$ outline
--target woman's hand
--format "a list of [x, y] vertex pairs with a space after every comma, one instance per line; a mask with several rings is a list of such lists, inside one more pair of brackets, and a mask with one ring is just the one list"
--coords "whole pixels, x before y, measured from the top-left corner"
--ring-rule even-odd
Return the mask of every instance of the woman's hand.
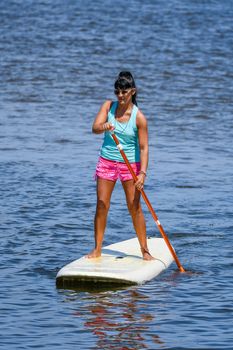
[[103, 131], [113, 131], [115, 128], [116, 127], [112, 124], [108, 122], [104, 122], [106, 123], [103, 123]]
[[112, 124], [108, 122], [107, 123], [108, 116], [112, 103], [111, 99], [104, 102], [104, 103], [101, 107], [93, 123], [92, 128], [92, 132], [96, 134], [100, 134], [106, 131], [113, 130], [114, 128]]
[[137, 182], [136, 180], [135, 184], [136, 187], [139, 191], [143, 189], [145, 181], [146, 174], [143, 172], [141, 172], [137, 177]]

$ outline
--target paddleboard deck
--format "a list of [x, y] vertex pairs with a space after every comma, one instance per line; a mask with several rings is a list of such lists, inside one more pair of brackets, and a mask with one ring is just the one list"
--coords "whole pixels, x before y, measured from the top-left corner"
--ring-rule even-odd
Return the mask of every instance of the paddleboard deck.
[[156, 260], [148, 261], [143, 260], [137, 238], [127, 240], [109, 245], [103, 248], [101, 257], [97, 258], [89, 259], [85, 256], [70, 263], [62, 268], [58, 273], [56, 277], [56, 284], [58, 288], [64, 288], [82, 285], [85, 283], [99, 285], [107, 284], [128, 285], [142, 284], [154, 278], [164, 270], [169, 267], [174, 260], [165, 242], [162, 238], [148, 238], [148, 247], [151, 254]]

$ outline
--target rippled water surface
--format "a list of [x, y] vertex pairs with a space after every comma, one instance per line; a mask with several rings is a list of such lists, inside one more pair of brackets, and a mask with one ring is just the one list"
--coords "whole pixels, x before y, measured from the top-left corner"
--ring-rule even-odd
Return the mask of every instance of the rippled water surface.
[[[0, 125], [1, 283], [1, 332], [0, 345], [1, 349], [144, 349], [232, 349], [232, 319], [233, 313], [232, 284], [232, 240], [233, 126], [233, 67], [232, 63], [233, 41], [233, 1], [170, 0], [88, 1], [11, 0], [0, 2]], [[113, 98], [113, 83], [118, 71], [128, 69], [134, 73], [139, 91], [139, 106], [148, 118], [150, 141], [150, 156], [146, 192], [183, 265], [190, 272], [183, 274], [179, 273], [175, 264], [157, 278], [144, 285], [117, 290], [79, 291], [56, 289], [55, 278], [59, 269], [67, 263], [87, 253], [93, 247], [93, 219], [95, 208], [95, 185], [93, 175], [102, 137], [91, 134], [92, 121], [102, 102], [108, 98]], [[126, 207], [121, 184], [116, 184], [104, 243], [108, 244], [133, 237], [134, 233]], [[152, 218], [144, 206], [149, 235], [160, 237]]]

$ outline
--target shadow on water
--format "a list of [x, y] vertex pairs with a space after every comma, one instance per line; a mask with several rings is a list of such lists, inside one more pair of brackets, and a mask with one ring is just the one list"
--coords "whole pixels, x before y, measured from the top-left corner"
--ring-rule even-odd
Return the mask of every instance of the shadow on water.
[[[161, 288], [160, 278], [151, 281], [143, 285], [126, 286], [107, 283], [82, 283], [78, 286], [67, 289], [57, 286], [57, 290], [65, 302], [71, 307], [73, 316], [78, 317], [83, 326], [84, 330], [92, 333], [96, 338], [95, 349], [125, 349], [132, 350], [154, 348], [166, 348], [166, 341], [158, 330], [156, 325], [161, 316], [160, 313], [164, 308], [163, 301], [166, 305], [167, 299], [163, 299], [163, 295], [167, 293], [171, 287], [178, 287], [184, 283], [189, 284], [188, 279], [194, 279], [204, 273], [199, 271], [189, 270], [187, 265], [187, 272], [182, 273], [177, 269], [171, 270], [161, 274], [164, 286], [166, 286], [166, 293], [163, 287]], [[151, 331], [152, 323], [155, 328]], [[152, 295], [156, 295], [156, 298], [152, 299]]]

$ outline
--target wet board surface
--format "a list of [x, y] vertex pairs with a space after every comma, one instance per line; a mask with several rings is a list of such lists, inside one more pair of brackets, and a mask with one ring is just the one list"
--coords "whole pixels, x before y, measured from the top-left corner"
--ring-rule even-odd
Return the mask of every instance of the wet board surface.
[[162, 238], [148, 238], [148, 247], [151, 253], [156, 259], [152, 261], [143, 261], [137, 237], [131, 239], [112, 244], [107, 246], [102, 249], [102, 257], [91, 259], [86, 258], [85, 256], [70, 263], [62, 268], [58, 273], [56, 277], [56, 283], [58, 287], [65, 288], [71, 286], [77, 286], [84, 283], [103, 284], [109, 283], [113, 284], [126, 285], [141, 284], [154, 278], [164, 270], [168, 268], [173, 261], [173, 258], [165, 242]]

